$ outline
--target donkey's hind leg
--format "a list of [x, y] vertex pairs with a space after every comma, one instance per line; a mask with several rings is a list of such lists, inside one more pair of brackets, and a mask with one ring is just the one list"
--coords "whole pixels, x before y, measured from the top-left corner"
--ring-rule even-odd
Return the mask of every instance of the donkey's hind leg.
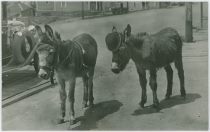
[[82, 77], [83, 81], [84, 88], [83, 99], [83, 108], [86, 108], [87, 107], [88, 97], [88, 77], [89, 76], [85, 75]]
[[146, 75], [146, 71], [137, 66], [136, 65], [139, 77], [139, 81], [142, 89], [141, 102], [139, 104], [143, 109], [144, 107], [144, 105], [147, 101], [146, 88], [147, 82]]
[[180, 82], [180, 88], [181, 96], [185, 98], [186, 95], [184, 83], [184, 72], [183, 67], [182, 56], [180, 55], [175, 61], [175, 67], [177, 68], [178, 72], [178, 74]]
[[169, 99], [172, 94], [172, 90], [173, 76], [173, 71], [170, 65], [171, 64], [168, 65], [164, 68], [166, 72], [167, 76], [167, 91], [165, 97], [167, 99]]
[[157, 76], [156, 72], [158, 72], [154, 69], [151, 69], [150, 72], [150, 82], [149, 83], [153, 93], [153, 104], [156, 109], [159, 110], [159, 101], [157, 97], [157, 81], [156, 80]]
[[74, 105], [75, 99], [74, 95], [75, 91], [76, 78], [72, 78], [69, 82], [69, 87], [70, 85], [68, 96], [69, 101], [70, 105], [70, 113], [69, 111], [70, 119], [70, 125], [71, 125], [75, 124], [75, 120], [76, 122], [75, 117]]
[[88, 93], [89, 107], [93, 107], [94, 105], [93, 100], [94, 102], [93, 91], [93, 80], [94, 72], [94, 68], [91, 68], [88, 74]]

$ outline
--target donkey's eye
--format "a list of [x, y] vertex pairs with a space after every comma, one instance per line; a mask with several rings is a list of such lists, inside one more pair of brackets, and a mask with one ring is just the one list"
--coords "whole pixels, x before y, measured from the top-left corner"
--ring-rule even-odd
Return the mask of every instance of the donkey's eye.
[[54, 51], [54, 49], [50, 49], [50, 51], [48, 52], [53, 53]]

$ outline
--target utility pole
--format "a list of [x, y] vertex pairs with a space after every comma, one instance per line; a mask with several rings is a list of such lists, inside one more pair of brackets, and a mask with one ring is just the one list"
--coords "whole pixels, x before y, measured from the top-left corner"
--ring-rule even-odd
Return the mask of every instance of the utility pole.
[[8, 35], [7, 18], [7, 2], [5, 1], [3, 2], [2, 3], [2, 32], [3, 30], [2, 39], [2, 45], [3, 43], [2, 47], [4, 45], [8, 45], [8, 37], [7, 39]]
[[200, 6], [200, 15], [201, 19], [200, 17], [201, 22], [200, 20], [201, 24], [201, 30], [203, 27], [203, 3], [201, 1]]
[[8, 63], [8, 61], [4, 61], [6, 60], [4, 58], [8, 57], [8, 53], [10, 53], [10, 49], [9, 51], [10, 47], [9, 36], [7, 35], [9, 35], [8, 31], [7, 20], [7, 4], [9, 4], [5, 1], [2, 1], [1, 4], [2, 7], [1, 12], [2, 10], [1, 15], [2, 15], [1, 17], [2, 21], [1, 25], [2, 23], [1, 27], [2, 25], [2, 31], [1, 35], [2, 39], [1, 42], [2, 50], [1, 48], [2, 56], [2, 65], [4, 65]]
[[191, 2], [187, 2], [185, 3], [186, 9], [186, 14], [185, 29], [185, 41], [188, 42], [192, 42], [193, 40], [193, 34], [192, 19], [192, 3]]
[[1, 19], [6, 20], [7, 20], [7, 2], [5, 1], [3, 2], [2, 3], [2, 16], [3, 18]]
[[82, 0], [82, 19], [84, 19], [84, 2]]

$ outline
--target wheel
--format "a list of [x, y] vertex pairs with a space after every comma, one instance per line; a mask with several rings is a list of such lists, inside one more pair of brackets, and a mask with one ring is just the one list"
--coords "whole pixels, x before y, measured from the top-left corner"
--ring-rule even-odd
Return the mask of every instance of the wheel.
[[34, 60], [33, 65], [36, 73], [38, 74], [39, 70], [39, 61], [38, 54], [36, 52], [34, 55]]

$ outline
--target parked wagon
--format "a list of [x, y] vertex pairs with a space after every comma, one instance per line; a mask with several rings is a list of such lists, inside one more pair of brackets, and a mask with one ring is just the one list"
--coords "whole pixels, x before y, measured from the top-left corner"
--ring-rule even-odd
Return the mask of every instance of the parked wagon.
[[111, 8], [111, 10], [114, 15], [128, 13], [128, 7], [126, 6], [125, 8], [125, 4], [124, 6], [123, 2], [114, 2]]
[[[20, 23], [18, 25], [14, 26], [14, 28], [9, 27], [11, 25], [8, 25], [9, 46], [12, 56], [11, 54], [10, 60], [7, 65], [3, 67], [3, 71], [2, 72], [3, 74], [11, 71], [19, 69], [27, 65], [31, 65], [33, 66], [36, 73], [40, 72], [39, 71], [39, 63], [38, 65], [39, 60], [38, 56], [36, 52], [36, 48], [37, 48], [39, 44], [38, 41], [35, 36], [35, 27], [32, 25], [26, 27]], [[50, 79], [52, 84], [54, 84], [53, 74], [53, 70]]]

